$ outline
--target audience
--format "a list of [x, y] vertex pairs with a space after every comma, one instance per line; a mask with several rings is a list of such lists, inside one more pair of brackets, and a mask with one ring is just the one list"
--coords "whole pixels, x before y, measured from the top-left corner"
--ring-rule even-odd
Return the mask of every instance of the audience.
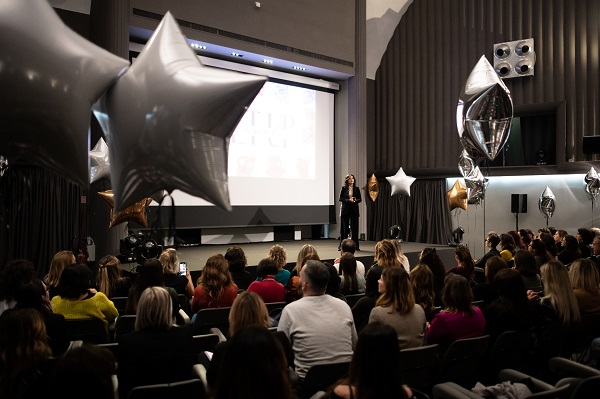
[[121, 336], [119, 341], [118, 360], [118, 372], [120, 397], [126, 398], [129, 391], [135, 386], [175, 382], [193, 378], [192, 370], [195, 360], [192, 354], [191, 349], [193, 344], [191, 331], [188, 326], [174, 326], [172, 322], [172, 301], [166, 288], [154, 286], [145, 289], [140, 297], [137, 309], [135, 325], [135, 331]]
[[569, 271], [569, 276], [577, 302], [581, 314], [600, 312], [600, 276], [596, 266], [590, 259], [576, 259], [571, 265]]
[[43, 281], [38, 279], [35, 279], [19, 286], [15, 295], [16, 303], [15, 308], [24, 309], [28, 308], [37, 310], [41, 315], [45, 325], [49, 344], [55, 357], [64, 353], [68, 349], [69, 343], [64, 315], [54, 313], [50, 301], [49, 293]]
[[309, 258], [315, 260], [320, 260], [317, 250], [310, 244], [304, 244], [300, 250], [298, 254], [295, 266], [291, 274], [292, 277], [300, 275], [300, 271], [304, 265], [304, 262], [308, 259], [307, 256], [312, 255], [317, 256]]
[[357, 261], [352, 253], [344, 253], [340, 258], [338, 266], [342, 274], [339, 277], [341, 281], [341, 295], [352, 295], [361, 293], [365, 293], [366, 283], [365, 277], [357, 272]]
[[519, 229], [519, 234], [522, 240], [526, 247], [522, 249], [524, 249], [528, 248], [529, 244], [534, 237], [533, 232], [529, 229]]
[[285, 301], [285, 287], [274, 279], [278, 271], [277, 262], [271, 258], [265, 258], [260, 261], [257, 268], [257, 276], [261, 278], [261, 280], [252, 282], [246, 291], [252, 292], [256, 292], [262, 299], [265, 303], [277, 302], [281, 302]]
[[132, 284], [131, 278], [122, 276], [120, 266], [120, 261], [115, 257], [111, 255], [107, 255], [99, 260], [98, 265], [97, 286], [97, 290], [105, 294], [108, 298], [117, 297], [127, 297]]
[[94, 345], [84, 345], [70, 350], [56, 362], [56, 366], [51, 374], [51, 379], [48, 389], [44, 391], [43, 395], [53, 398], [70, 399], [78, 399], [84, 397], [88, 399], [116, 399], [116, 388], [113, 384], [113, 376], [116, 372], [116, 360], [111, 350]]
[[62, 314], [66, 320], [77, 319], [97, 318], [103, 321], [104, 325], [108, 330], [108, 325], [113, 323], [118, 315], [118, 312], [112, 301], [107, 298], [106, 295], [91, 288], [91, 272], [87, 266], [82, 264], [76, 264], [65, 267], [61, 275], [58, 287], [60, 294], [52, 298], [51, 303], [55, 313]]
[[518, 251], [514, 260], [516, 270], [520, 273], [526, 290], [531, 290], [538, 292], [542, 290], [542, 285], [538, 267], [534, 255], [528, 251]]
[[564, 247], [562, 244], [563, 238], [568, 235], [567, 231], [563, 230], [556, 230], [555, 234], [553, 236], [554, 241], [557, 249], [557, 253], [560, 253], [563, 249], [564, 251]]
[[464, 245], [458, 245], [455, 250], [455, 258], [457, 262], [457, 266], [449, 270], [446, 274], [455, 274], [460, 275], [466, 278], [469, 282], [474, 284], [475, 280], [474, 269], [474, 262], [471, 256], [470, 250]]
[[277, 274], [275, 276], [275, 280], [280, 283], [285, 287], [287, 287], [291, 274], [285, 267], [287, 263], [287, 253], [285, 249], [280, 245], [276, 244], [269, 251], [268, 256], [273, 259], [276, 263], [278, 268]]
[[341, 380], [333, 387], [330, 398], [356, 399], [379, 398], [413, 398], [413, 392], [406, 386], [400, 383], [400, 363], [399, 346], [396, 333], [392, 327], [378, 322], [372, 322], [359, 335], [357, 345], [351, 360], [348, 378]]
[[72, 251], [68, 250], [63, 250], [65, 251], [60, 251], [54, 255], [51, 261], [50, 267], [48, 272], [43, 279], [44, 283], [45, 283], [49, 290], [50, 296], [51, 299], [58, 294], [58, 287], [61, 275], [66, 266], [71, 265], [76, 263], [76, 259]]
[[299, 288], [303, 294], [302, 298], [286, 306], [283, 310], [278, 326], [278, 331], [283, 331], [290, 341], [295, 357], [295, 369], [299, 379], [303, 380], [309, 368], [316, 363], [350, 361], [356, 339], [356, 331], [351, 311], [347, 304], [341, 300], [325, 294], [326, 288], [329, 278], [329, 273], [326, 266], [321, 261], [309, 260], [300, 272], [300, 283]]
[[7, 262], [0, 272], [0, 314], [9, 309], [14, 308], [16, 301], [15, 295], [17, 290], [20, 285], [33, 280], [35, 273], [34, 264], [27, 260], [21, 259]]
[[378, 242], [375, 246], [374, 257], [375, 263], [368, 270], [366, 278], [366, 294], [369, 295], [378, 292], [378, 281], [384, 268], [391, 267], [401, 267], [395, 246], [391, 240], [385, 239]]
[[477, 284], [472, 288], [475, 301], [484, 301], [480, 306], [480, 309], [485, 309], [492, 301], [496, 299], [498, 295], [496, 290], [493, 285], [493, 281], [497, 272], [508, 267], [505, 261], [500, 256], [495, 256], [488, 259], [485, 266], [485, 283]]
[[230, 273], [228, 263], [223, 255], [218, 254], [209, 257], [203, 269], [193, 296], [191, 309], [193, 313], [197, 313], [199, 310], [208, 308], [231, 307], [238, 293], [238, 287], [234, 282]]
[[160, 254], [159, 260], [162, 266], [164, 276], [163, 277], [164, 284], [166, 287], [170, 287], [174, 289], [178, 295], [180, 294], [184, 295], [188, 298], [192, 298], [194, 291], [194, 287], [192, 282], [189, 268], [186, 268], [185, 276], [180, 274], [180, 263], [178, 258], [177, 251], [173, 248], [168, 248]]
[[565, 265], [569, 265], [570, 264], [577, 259], [581, 258], [582, 256], [577, 239], [571, 235], [567, 235], [561, 240], [564, 242], [563, 249], [558, 255], [558, 260]]
[[483, 312], [485, 317], [485, 333], [490, 335], [492, 344], [500, 334], [506, 331], [521, 331], [532, 327], [532, 323], [533, 315], [531, 306], [528, 300], [524, 283], [518, 271], [504, 268], [498, 271], [495, 276], [492, 283], [498, 294], [498, 298], [493, 301]]
[[536, 262], [537, 267], [540, 268], [544, 264], [550, 261], [550, 257], [544, 244], [539, 238], [535, 238], [530, 242], [528, 250], [533, 254]]
[[518, 253], [519, 250], [527, 250], [527, 246], [523, 241], [521, 237], [517, 231], [512, 230], [507, 233], [508, 234], [512, 236], [515, 243], [515, 249]]
[[485, 329], [485, 319], [481, 311], [478, 307], [472, 305], [473, 297], [469, 283], [465, 277], [454, 274], [449, 274], [446, 279], [445, 286], [443, 291], [442, 298], [444, 305], [444, 309], [433, 317], [427, 335], [427, 344], [438, 344], [440, 353], [443, 355], [451, 343], [459, 339], [478, 337], [484, 335]]
[[[514, 257], [516, 253], [516, 246], [514, 238], [509, 234], [500, 234], [500, 243], [501, 247], [500, 256], [508, 263], [514, 261]], [[531, 240], [526, 241], [527, 245]]]
[[18, 398], [35, 399], [45, 396], [46, 390], [49, 380], [48, 374], [52, 368], [51, 356], [52, 352], [48, 344], [45, 325], [39, 312], [33, 309], [10, 309], [0, 314], [0, 390], [2, 398]]
[[[351, 239], [347, 238], [347, 239], [342, 240], [340, 248], [340, 257], [335, 259], [334, 264], [335, 267], [338, 268], [341, 257], [345, 254], [350, 254], [354, 255], [356, 250], [356, 243]], [[357, 267], [357, 274], [365, 276], [365, 268], [364, 264], [360, 261], [356, 259]]]
[[442, 292], [444, 285], [446, 274], [445, 267], [440, 257], [435, 248], [431, 247], [426, 247], [428, 248], [423, 249], [421, 253], [418, 261], [426, 265], [427, 265], [432, 272], [434, 276], [434, 306], [440, 306], [441, 304]]
[[481, 268], [481, 269], [485, 268], [486, 261], [491, 257], [496, 256], [500, 256], [500, 252], [496, 249], [500, 242], [500, 237], [494, 231], [489, 232], [485, 242], [485, 244], [489, 251], [475, 263], [475, 267]]
[[217, 376], [211, 396], [215, 399], [269, 399], [273, 398], [284, 399], [289, 399], [293, 398], [288, 372], [287, 362], [281, 346], [275, 337], [263, 326], [251, 325], [243, 328], [236, 333], [231, 340], [218, 367]]
[[434, 275], [427, 265], [420, 263], [410, 272], [409, 276], [415, 297], [415, 302], [421, 306], [425, 313], [427, 321], [431, 321], [432, 318], [435, 312], [434, 303], [435, 299], [434, 284]]
[[254, 277], [247, 271], [245, 269], [247, 265], [247, 259], [242, 248], [238, 246], [234, 246], [229, 248], [228, 248], [224, 256], [225, 259], [228, 263], [229, 272], [235, 284], [239, 289], [246, 290], [254, 280]]
[[315, 249], [310, 244], [306, 244], [300, 251], [299, 255], [305, 253], [302, 258], [298, 259], [294, 268], [291, 274], [291, 277], [286, 288], [286, 302], [292, 302], [297, 300], [303, 295], [299, 290], [299, 271], [308, 260], [320, 260], [319, 256]]
[[393, 327], [396, 331], [400, 349], [404, 349], [422, 346], [424, 342], [426, 327], [426, 319], [424, 310], [419, 304], [415, 303], [414, 293], [410, 282], [408, 273], [402, 268], [396, 267], [391, 267], [383, 270], [381, 278], [379, 281], [379, 290], [381, 297], [377, 300], [376, 307], [371, 311], [369, 323], [378, 321]]
[[140, 298], [145, 289], [147, 288], [156, 286], [165, 288], [169, 292], [172, 303], [173, 318], [176, 317], [180, 309], [178, 296], [174, 288], [164, 286], [164, 276], [161, 262], [156, 259], [148, 259], [141, 265], [137, 267], [137, 276], [129, 292], [125, 313], [131, 315], [135, 315], [137, 311], [137, 306]]
[[595, 234], [589, 229], [585, 228], [579, 228], [576, 234], [576, 238], [579, 243], [579, 248], [581, 252], [583, 258], [587, 258], [593, 255], [590, 247], [594, 238], [595, 238]]
[[549, 260], [555, 260], [557, 255], [557, 250], [555, 242], [552, 235], [548, 231], [544, 231], [539, 233], [539, 238], [545, 246]]

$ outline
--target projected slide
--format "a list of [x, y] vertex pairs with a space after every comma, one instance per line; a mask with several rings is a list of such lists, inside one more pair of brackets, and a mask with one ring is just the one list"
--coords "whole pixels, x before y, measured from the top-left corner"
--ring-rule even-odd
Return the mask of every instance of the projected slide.
[[[247, 111], [230, 140], [228, 169], [230, 198], [232, 206], [245, 206], [330, 205], [334, 204], [333, 171], [333, 145], [334, 95], [327, 92], [275, 82], [267, 82]], [[212, 206], [208, 202], [175, 190], [173, 197], [177, 206]]]

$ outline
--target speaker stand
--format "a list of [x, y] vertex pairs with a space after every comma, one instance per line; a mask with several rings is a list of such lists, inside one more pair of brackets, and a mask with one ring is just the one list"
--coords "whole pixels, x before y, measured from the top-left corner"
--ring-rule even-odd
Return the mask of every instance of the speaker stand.
[[516, 230], [518, 233], [519, 229], [518, 221], [519, 217], [519, 213], [517, 213], [519, 212], [515, 213], [516, 223]]

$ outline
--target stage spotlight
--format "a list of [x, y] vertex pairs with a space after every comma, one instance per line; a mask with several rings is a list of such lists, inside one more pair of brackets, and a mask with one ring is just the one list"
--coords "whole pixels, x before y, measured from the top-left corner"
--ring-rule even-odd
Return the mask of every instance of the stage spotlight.
[[402, 242], [402, 230], [400, 226], [398, 225], [394, 225], [390, 227], [389, 232], [390, 230], [389, 237], [391, 239], [396, 239]]
[[158, 245], [156, 241], [152, 239], [148, 239], [141, 245], [136, 249], [135, 253], [137, 260], [140, 265], [144, 261], [148, 259], [158, 258], [158, 257], [162, 251], [162, 246]]
[[452, 233], [452, 238], [453, 242], [449, 243], [450, 246], [457, 246], [462, 243], [463, 240], [464, 230], [462, 227], [457, 227]]

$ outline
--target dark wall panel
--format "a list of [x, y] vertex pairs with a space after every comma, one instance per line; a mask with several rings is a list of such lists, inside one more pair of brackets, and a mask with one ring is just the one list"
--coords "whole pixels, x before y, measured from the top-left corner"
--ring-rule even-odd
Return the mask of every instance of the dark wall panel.
[[584, 155], [582, 149], [582, 135], [600, 135], [599, 73], [600, 3], [596, 0], [498, 0], [492, 1], [470, 0], [415, 0], [400, 22], [390, 42], [377, 73], [373, 92], [375, 107], [370, 117], [374, 138], [368, 162], [368, 171], [394, 171], [401, 167], [416, 172], [432, 169], [458, 171], [456, 166], [461, 149], [456, 124], [456, 108], [458, 96], [470, 72], [482, 54], [493, 64], [493, 44], [534, 37], [537, 57], [535, 76], [504, 80], [511, 93], [515, 106], [533, 104], [566, 102], [565, 154], [558, 154], [558, 163], [595, 160], [598, 156]]

